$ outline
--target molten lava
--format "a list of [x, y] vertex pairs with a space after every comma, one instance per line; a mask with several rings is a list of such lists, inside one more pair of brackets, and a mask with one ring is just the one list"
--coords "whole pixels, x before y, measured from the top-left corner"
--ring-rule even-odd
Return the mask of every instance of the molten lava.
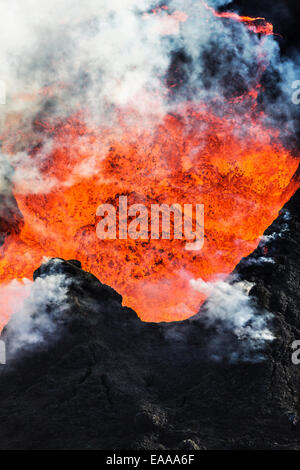
[[210, 10], [213, 14], [215, 16], [219, 18], [230, 19], [238, 22], [243, 23], [247, 26], [249, 30], [257, 34], [270, 35], [274, 35], [274, 31], [272, 23], [267, 22], [265, 18], [261, 17], [256, 17], [256, 18], [245, 16], [241, 16], [236, 13], [232, 12], [216, 12], [213, 8], [209, 6], [202, 0], [202, 2], [208, 10]]
[[[41, 145], [32, 145], [31, 136], [21, 136], [28, 148], [33, 168], [38, 166], [41, 179], [48, 185], [35, 194], [23, 179], [15, 182], [14, 194], [24, 218], [24, 224], [19, 234], [10, 234], [3, 247], [0, 268], [1, 283], [30, 278], [45, 256], [81, 260], [84, 269], [91, 271], [103, 282], [112, 286], [124, 296], [124, 304], [132, 307], [144, 321], [167, 321], [183, 319], [196, 314], [205, 296], [191, 288], [190, 279], [200, 278], [210, 282], [220, 275], [227, 276], [242, 258], [255, 249], [263, 232], [277, 216], [279, 210], [299, 187], [299, 183], [293, 178], [299, 163], [280, 141], [279, 131], [264, 125], [264, 115], [255, 108], [256, 91], [252, 90], [248, 95], [229, 105], [227, 111], [218, 114], [210, 107], [201, 103], [186, 103], [157, 123], [148, 127], [141, 124], [143, 118], [130, 109], [120, 109], [118, 121], [111, 126], [88, 126], [80, 114], [68, 119], [35, 123], [41, 141], [51, 141], [51, 146], [46, 153]], [[129, 204], [142, 203], [149, 208], [154, 203], [205, 204], [205, 241], [202, 251], [185, 251], [185, 240], [101, 240], [96, 236], [97, 208], [100, 204], [109, 203], [117, 206], [119, 195], [127, 195]], [[3, 150], [13, 156], [10, 130], [3, 136]], [[240, 100], [248, 104], [248, 113], [240, 114]], [[28, 160], [19, 162], [18, 171], [28, 170]], [[251, 24], [254, 20], [247, 18], [239, 18]]]
[[[186, 318], [196, 312], [204, 298], [189, 287], [190, 278], [214, 279], [217, 274], [229, 274], [242, 257], [248, 255], [257, 245], [260, 236], [271, 223], [284, 203], [291, 197], [299, 184], [291, 179], [299, 164], [280, 143], [276, 131], [263, 129], [259, 123], [253, 121], [251, 132], [241, 137], [239, 124], [229, 116], [217, 117], [202, 106], [192, 105], [176, 115], [168, 115], [153, 131], [140, 130], [120, 116], [119, 133], [109, 128], [88, 129], [77, 116], [58, 124], [55, 128], [45, 128], [44, 132], [52, 135], [54, 144], [50, 155], [45, 161], [42, 170], [44, 176], [55, 181], [55, 187], [45, 194], [24, 195], [22, 186], [15, 188], [15, 196], [24, 218], [24, 225], [20, 234], [8, 237], [4, 246], [0, 270], [2, 283], [14, 279], [31, 278], [33, 269], [39, 266], [44, 256], [81, 259], [84, 269], [89, 270], [123, 294], [125, 303], [137, 311], [143, 320], [151, 321], [172, 320]], [[201, 252], [186, 252], [184, 240], [99, 240], [96, 234], [96, 210], [100, 203], [117, 204], [118, 195], [128, 195], [129, 205], [138, 202], [150, 207], [150, 203], [203, 203], [205, 207], [205, 242]], [[36, 150], [32, 155], [32, 160], [40, 158]]]

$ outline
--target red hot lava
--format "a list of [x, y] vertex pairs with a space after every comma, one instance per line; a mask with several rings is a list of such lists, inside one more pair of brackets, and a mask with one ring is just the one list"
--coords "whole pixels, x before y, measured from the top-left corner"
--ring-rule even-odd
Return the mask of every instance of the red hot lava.
[[[130, 109], [120, 110], [118, 122], [114, 126], [88, 127], [79, 114], [53, 124], [44, 121], [37, 123], [43, 130], [44, 136], [52, 139], [52, 146], [40, 168], [41, 177], [49, 183], [48, 190], [32, 194], [24, 181], [15, 183], [14, 194], [24, 218], [24, 224], [20, 233], [8, 236], [3, 247], [0, 268], [0, 278], [3, 285], [15, 279], [30, 278], [45, 256], [81, 260], [84, 269], [91, 271], [103, 282], [112, 286], [124, 296], [124, 304], [132, 307], [144, 321], [167, 321], [184, 319], [196, 313], [204, 299], [204, 295], [191, 289], [190, 280], [198, 277], [210, 282], [220, 275], [228, 275], [242, 258], [255, 249], [263, 232], [272, 222], [280, 209], [300, 185], [293, 177], [299, 163], [281, 143], [278, 130], [264, 126], [264, 115], [255, 111], [256, 93], [252, 90], [243, 100], [249, 104], [249, 114], [238, 116], [239, 103], [231, 103], [227, 113], [219, 116], [208, 106], [196, 102], [178, 106], [176, 113], [167, 114], [162, 121], [148, 129], [139, 124], [140, 118]], [[205, 204], [205, 241], [202, 251], [186, 251], [185, 240], [147, 240], [101, 240], [96, 236], [97, 208], [100, 204], [107, 203], [117, 206], [119, 195], [127, 195], [129, 204], [142, 203], [149, 209], [152, 203]], [[14, 154], [10, 144], [14, 126], [10, 117], [10, 131], [5, 132], [3, 147], [7, 154]], [[216, 15], [256, 25], [255, 20], [229, 13]], [[42, 158], [38, 148], [30, 152], [33, 167]], [[255, 31], [271, 35], [271, 27], [265, 22], [264, 31], [255, 26]], [[25, 142], [30, 140], [30, 136], [21, 136]]]

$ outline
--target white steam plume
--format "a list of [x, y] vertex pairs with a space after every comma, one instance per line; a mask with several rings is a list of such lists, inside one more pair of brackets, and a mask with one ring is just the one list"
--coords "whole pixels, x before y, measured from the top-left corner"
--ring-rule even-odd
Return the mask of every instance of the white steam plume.
[[[219, 360], [225, 357], [229, 357], [231, 361], [241, 360], [255, 362], [262, 360], [264, 347], [275, 338], [269, 327], [272, 318], [272, 314], [264, 310], [259, 309], [248, 294], [253, 284], [246, 281], [242, 281], [231, 284], [224, 281], [218, 281], [214, 283], [205, 283], [202, 279], [191, 280], [192, 287], [200, 292], [205, 293], [208, 297], [204, 307], [194, 321], [200, 321], [206, 328], [212, 328], [216, 330], [216, 335], [209, 345], [211, 351], [210, 355], [212, 359]], [[232, 343], [227, 344], [226, 337], [227, 334], [234, 335], [237, 341], [237, 347], [232, 349]]]
[[11, 357], [25, 348], [32, 348], [37, 346], [48, 340], [49, 336], [55, 333], [61, 318], [68, 306], [67, 297], [69, 282], [67, 278], [61, 274], [51, 275], [44, 278], [38, 278], [33, 282], [25, 279], [22, 284], [14, 281], [9, 285], [0, 288], [0, 298], [2, 297], [6, 300], [5, 308], [10, 308], [13, 314], [5, 328], [4, 335], [4, 340], [8, 339], [9, 343], [9, 353]]

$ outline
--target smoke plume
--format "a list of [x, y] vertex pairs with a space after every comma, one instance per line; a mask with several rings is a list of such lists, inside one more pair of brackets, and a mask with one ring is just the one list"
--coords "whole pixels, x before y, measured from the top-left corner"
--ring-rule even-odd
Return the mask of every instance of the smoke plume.
[[17, 354], [29, 349], [33, 349], [47, 344], [51, 338], [53, 339], [64, 313], [68, 307], [67, 295], [69, 284], [68, 278], [61, 274], [47, 276], [43, 278], [39, 277], [33, 282], [26, 280], [21, 284], [14, 282], [7, 286], [1, 288], [0, 293], [0, 299], [4, 294], [6, 297], [6, 306], [8, 303], [7, 295], [11, 295], [9, 303], [12, 315], [3, 332], [2, 337], [5, 342], [8, 337], [9, 358], [13, 357]]
[[[216, 331], [216, 336], [210, 345], [212, 358], [218, 360], [224, 357], [229, 356], [232, 361], [240, 359], [248, 361], [258, 361], [264, 358], [262, 352], [266, 344], [274, 340], [275, 338], [270, 329], [270, 325], [272, 316], [269, 312], [260, 310], [249, 293], [254, 284], [244, 281], [231, 283], [222, 281], [211, 283], [206, 283], [199, 279], [190, 282], [194, 288], [209, 296], [197, 320], [204, 324], [206, 328], [214, 328]], [[229, 352], [226, 343], [226, 334], [234, 335], [238, 342], [238, 349]]]

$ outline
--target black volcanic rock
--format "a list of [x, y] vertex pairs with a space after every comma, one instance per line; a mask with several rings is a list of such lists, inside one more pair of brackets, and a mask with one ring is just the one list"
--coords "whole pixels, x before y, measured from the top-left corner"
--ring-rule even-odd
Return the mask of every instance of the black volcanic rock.
[[[82, 270], [79, 261], [55, 259], [44, 264], [33, 274], [36, 283], [58, 275], [66, 280], [67, 298], [62, 313], [58, 316], [55, 301], [45, 305], [46, 313], [56, 326], [39, 345], [31, 344], [15, 352], [13, 346], [16, 339], [12, 334], [12, 320], [4, 330], [1, 338], [6, 341], [8, 362], [0, 367], [0, 449], [9, 449], [280, 449], [299, 449], [300, 428], [292, 426], [289, 419], [299, 413], [299, 392], [300, 366], [293, 365], [291, 359], [291, 344], [294, 339], [300, 339], [299, 321], [299, 219], [300, 191], [285, 207], [273, 225], [268, 229], [260, 246], [249, 258], [242, 260], [236, 271], [241, 278], [253, 282], [251, 294], [256, 297], [261, 306], [274, 312], [273, 329], [277, 338], [266, 348], [264, 360], [259, 362], [230, 362], [227, 357], [217, 362], [212, 360], [207, 353], [209, 344], [221, 334], [216, 327], [207, 328], [199, 319], [201, 314], [187, 321], [167, 324], [144, 324], [131, 309], [122, 306], [122, 297], [109, 287], [104, 285], [93, 275]], [[40, 308], [31, 313], [34, 328], [39, 328]], [[239, 342], [228, 336], [234, 347], [239, 347]], [[226, 342], [216, 341], [215, 346], [223, 347]]]
[[15, 234], [19, 234], [21, 229], [23, 225], [23, 217], [19, 209], [16, 201], [12, 193], [11, 188], [4, 188], [2, 191], [0, 188], [0, 247], [4, 242], [6, 237]]

